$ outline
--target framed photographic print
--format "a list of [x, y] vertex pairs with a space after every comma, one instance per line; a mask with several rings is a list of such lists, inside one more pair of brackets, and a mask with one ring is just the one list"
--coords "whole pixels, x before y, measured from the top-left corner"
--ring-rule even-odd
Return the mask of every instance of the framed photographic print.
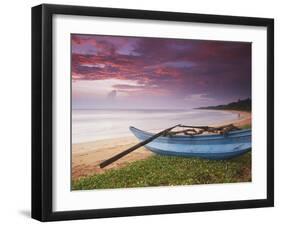
[[127, 216], [230, 209], [265, 207], [274, 205], [274, 52], [274, 19], [152, 11], [43, 4], [32, 8], [32, 217], [41, 221], [46, 221]]

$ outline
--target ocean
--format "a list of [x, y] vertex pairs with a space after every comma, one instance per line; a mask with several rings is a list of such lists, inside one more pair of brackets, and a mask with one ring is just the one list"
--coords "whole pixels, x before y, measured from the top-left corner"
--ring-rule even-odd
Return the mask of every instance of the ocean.
[[192, 125], [207, 125], [218, 124], [233, 120], [238, 117], [236, 113], [223, 111], [207, 110], [194, 110], [196, 109], [188, 110], [101, 110], [85, 109], [81, 110], [72, 110], [72, 144], [78, 143], [89, 142], [106, 139], [130, 136], [132, 136], [132, 134], [129, 130], [130, 125], [146, 131], [157, 132], [177, 124]]

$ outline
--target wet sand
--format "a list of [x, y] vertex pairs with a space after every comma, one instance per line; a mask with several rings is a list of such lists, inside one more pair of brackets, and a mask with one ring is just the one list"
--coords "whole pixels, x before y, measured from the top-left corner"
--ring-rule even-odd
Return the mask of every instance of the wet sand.
[[[118, 138], [112, 139], [102, 140], [95, 142], [91, 142], [75, 144], [72, 145], [72, 179], [75, 180], [79, 178], [95, 174], [99, 174], [105, 172], [106, 170], [120, 168], [125, 166], [134, 161], [139, 160], [145, 159], [155, 154], [143, 147], [136, 150], [131, 153], [108, 166], [102, 169], [98, 166], [102, 161], [107, 159], [120, 152], [134, 145], [139, 142], [133, 135], [129, 137]], [[247, 112], [237, 111], [230, 111], [237, 114], [237, 119], [212, 126], [217, 126], [229, 124], [234, 124], [235, 126], [242, 127], [240, 126], [251, 124], [251, 113]]]
[[241, 127], [245, 125], [251, 125], [252, 117], [251, 113], [250, 112], [246, 112], [240, 111], [231, 110], [228, 112], [231, 112], [237, 114], [237, 119], [231, 120], [233, 121], [228, 121], [220, 124], [212, 125], [215, 126], [219, 126], [229, 124], [233, 124], [238, 127]]

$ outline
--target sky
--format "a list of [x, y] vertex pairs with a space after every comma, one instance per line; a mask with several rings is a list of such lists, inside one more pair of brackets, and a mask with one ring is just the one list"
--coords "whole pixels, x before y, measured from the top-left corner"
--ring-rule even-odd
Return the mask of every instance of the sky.
[[138, 37], [92, 35], [71, 34], [71, 40], [72, 54], [71, 58], [72, 86], [72, 105], [74, 109], [189, 109], [204, 106], [210, 106], [224, 104], [246, 98], [251, 97], [251, 43], [243, 42], [233, 42], [197, 40]]

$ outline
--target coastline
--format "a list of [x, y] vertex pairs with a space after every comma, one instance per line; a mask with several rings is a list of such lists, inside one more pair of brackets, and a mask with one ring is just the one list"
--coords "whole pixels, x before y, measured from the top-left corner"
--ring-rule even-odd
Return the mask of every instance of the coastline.
[[232, 120], [228, 121], [219, 124], [211, 125], [214, 126], [219, 126], [229, 124], [233, 124], [238, 127], [242, 127], [246, 125], [251, 125], [252, 117], [252, 116], [251, 112], [240, 111], [234, 110], [216, 110], [219, 111], [230, 112], [236, 114], [237, 114], [237, 119]]
[[[80, 143], [72, 145], [72, 180], [76, 180], [79, 178], [88, 176], [96, 174], [100, 174], [108, 170], [113, 169], [121, 168], [137, 160], [142, 160], [154, 155], [154, 154], [145, 148], [144, 147], [140, 148], [103, 169], [100, 170], [99, 163], [128, 148], [139, 142], [133, 135], [129, 137], [125, 137], [103, 140], [95, 142]], [[211, 126], [219, 126], [227, 124], [234, 124], [235, 126], [242, 127], [251, 124], [251, 113], [249, 112], [230, 110], [219, 110], [230, 112], [237, 114], [237, 119], [236, 119]]]

